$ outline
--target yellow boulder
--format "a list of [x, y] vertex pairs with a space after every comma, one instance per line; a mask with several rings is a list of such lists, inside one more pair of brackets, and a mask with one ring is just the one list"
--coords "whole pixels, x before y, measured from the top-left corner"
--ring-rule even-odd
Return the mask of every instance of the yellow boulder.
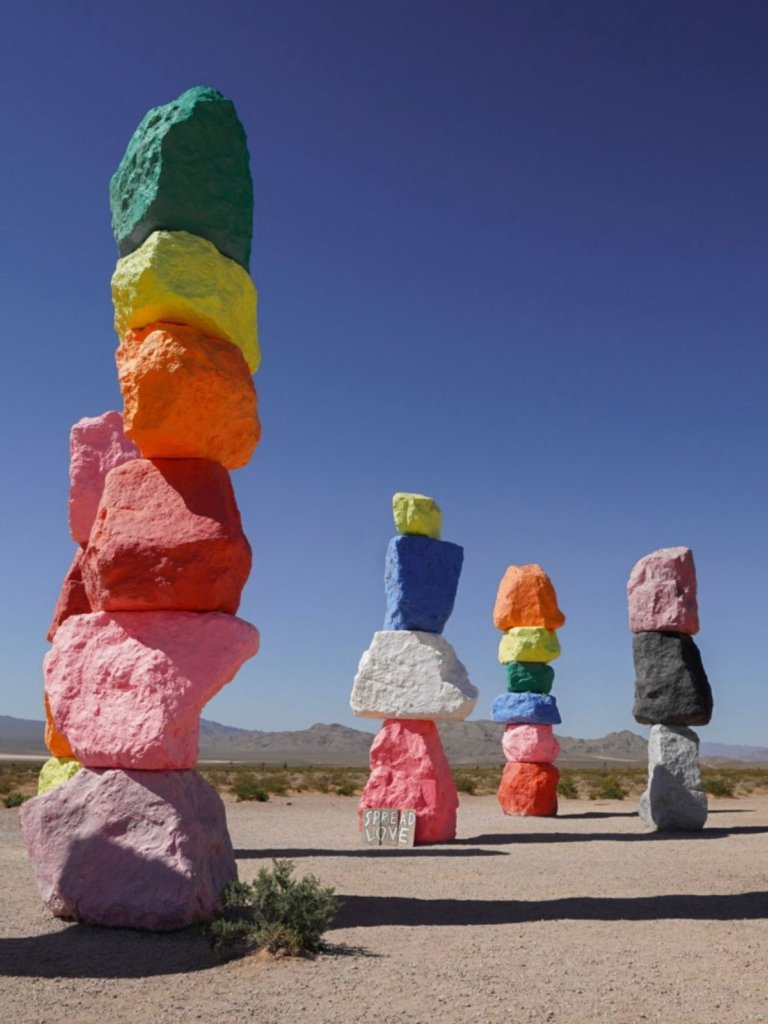
[[68, 781], [80, 770], [82, 764], [74, 758], [66, 757], [59, 758], [51, 757], [43, 765], [38, 777], [38, 796], [59, 786]]
[[393, 497], [393, 513], [396, 529], [400, 534], [425, 536], [435, 539], [440, 539], [442, 513], [436, 502], [430, 497], [416, 493], [398, 492]]
[[156, 231], [131, 254], [119, 260], [112, 278], [112, 295], [115, 313], [115, 328], [121, 339], [129, 329], [140, 328], [159, 321], [187, 324], [198, 328], [205, 334], [226, 340], [240, 348], [252, 373], [258, 369], [260, 358], [256, 321], [257, 293], [249, 274], [238, 264], [221, 254], [210, 241], [183, 231]]
[[498, 659], [503, 664], [514, 662], [532, 662], [545, 663], [554, 660], [560, 656], [561, 652], [560, 644], [555, 632], [543, 627], [521, 626], [507, 630], [504, 634], [500, 642]]

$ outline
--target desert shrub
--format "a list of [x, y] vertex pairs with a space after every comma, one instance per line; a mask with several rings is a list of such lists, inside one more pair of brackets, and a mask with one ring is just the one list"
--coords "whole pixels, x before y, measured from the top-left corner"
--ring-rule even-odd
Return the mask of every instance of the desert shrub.
[[20, 806], [28, 798], [18, 792], [13, 792], [3, 797], [3, 803], [6, 808], [12, 808]]
[[336, 789], [336, 794], [340, 796], [350, 796], [354, 795], [355, 789], [352, 783], [346, 782], [339, 785]]
[[276, 773], [263, 775], [259, 780], [260, 784], [264, 790], [275, 795], [283, 795], [289, 790], [289, 779], [282, 773]]
[[720, 777], [712, 777], [704, 780], [704, 785], [705, 791], [711, 795], [718, 797], [734, 797], [734, 785], [731, 779]]
[[608, 775], [602, 781], [602, 785], [590, 794], [590, 799], [600, 799], [623, 800], [628, 794], [628, 790], [623, 787], [618, 777]]
[[455, 774], [454, 779], [456, 787], [458, 791], [470, 795], [475, 795], [477, 788], [477, 781], [473, 775], [467, 772], [460, 772]]
[[246, 777], [237, 780], [232, 786], [232, 790], [238, 802], [254, 800], [260, 802], [265, 802], [269, 800], [269, 794], [265, 788], [257, 783], [253, 778]]
[[220, 956], [237, 948], [255, 944], [274, 953], [280, 952], [293, 956], [313, 954], [323, 948], [322, 936], [338, 912], [338, 902], [332, 887], [322, 887], [316, 876], [308, 875], [297, 881], [292, 877], [294, 864], [287, 860], [273, 860], [272, 870], [261, 868], [252, 884], [237, 881], [229, 883], [221, 893], [222, 914], [208, 926], [212, 949]]
[[566, 799], [578, 799], [579, 795], [579, 791], [575, 780], [572, 776], [563, 774], [558, 782], [557, 791], [558, 795]]

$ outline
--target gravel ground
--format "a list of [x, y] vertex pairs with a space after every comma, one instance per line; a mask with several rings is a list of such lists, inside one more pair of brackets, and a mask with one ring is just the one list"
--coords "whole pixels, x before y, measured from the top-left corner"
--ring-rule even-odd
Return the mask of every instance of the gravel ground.
[[464, 797], [459, 814], [459, 838], [454, 844], [397, 852], [360, 850], [357, 843], [354, 798], [302, 795], [261, 804], [228, 802], [227, 811], [242, 878], [247, 880], [274, 856], [294, 859], [298, 874], [311, 872], [336, 889], [345, 905], [328, 936], [331, 950], [314, 960], [276, 960], [257, 954], [216, 966], [205, 942], [194, 930], [163, 935], [85, 927], [55, 921], [42, 909], [19, 833], [17, 810], [0, 810], [0, 906], [0, 1020], [12, 1024], [187, 1024], [195, 1021], [269, 1024], [378, 1022], [456, 1022], [566, 1024], [652, 1021], [733, 1024], [768, 1020], [768, 856], [768, 797], [714, 801], [707, 828], [700, 834], [668, 836], [648, 832], [627, 802], [564, 801], [557, 819], [504, 818], [493, 797]]

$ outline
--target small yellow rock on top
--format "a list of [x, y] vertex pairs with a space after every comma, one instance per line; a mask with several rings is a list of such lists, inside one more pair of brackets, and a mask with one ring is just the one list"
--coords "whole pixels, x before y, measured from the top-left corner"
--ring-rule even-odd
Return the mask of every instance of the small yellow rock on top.
[[415, 493], [398, 492], [393, 497], [393, 513], [396, 530], [401, 534], [426, 536], [435, 539], [440, 539], [442, 513], [436, 502], [430, 497]]

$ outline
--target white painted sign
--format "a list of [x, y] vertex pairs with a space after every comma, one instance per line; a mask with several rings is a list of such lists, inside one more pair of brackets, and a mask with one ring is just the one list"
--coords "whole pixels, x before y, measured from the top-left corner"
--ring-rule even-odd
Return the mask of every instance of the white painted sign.
[[401, 849], [413, 847], [415, 835], [416, 811], [412, 809], [368, 808], [363, 812], [362, 843], [368, 847]]

